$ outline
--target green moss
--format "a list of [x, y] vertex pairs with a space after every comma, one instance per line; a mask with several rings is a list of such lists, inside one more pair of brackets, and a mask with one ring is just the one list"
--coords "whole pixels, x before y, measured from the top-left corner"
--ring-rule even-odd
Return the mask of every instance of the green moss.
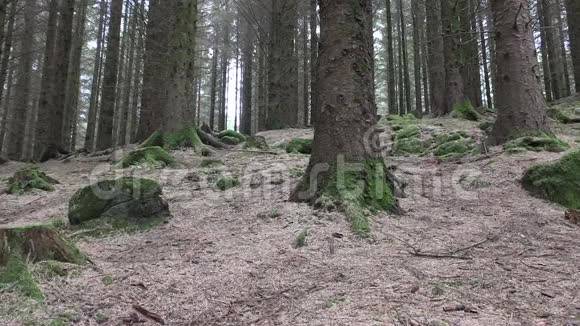
[[31, 191], [35, 189], [47, 191], [55, 191], [54, 185], [59, 183], [58, 181], [50, 177], [36, 167], [28, 167], [17, 171], [12, 177], [8, 179], [8, 187], [6, 192], [10, 194], [23, 194]]
[[222, 177], [217, 180], [216, 185], [221, 191], [225, 191], [232, 188], [236, 187], [240, 185], [240, 183], [238, 179], [234, 177], [230, 177], [226, 176], [227, 177]]
[[489, 134], [490, 133], [491, 133], [493, 126], [495, 122], [487, 120], [488, 121], [484, 121], [480, 123], [479, 122], [478, 128], [484, 131]]
[[172, 150], [182, 148], [197, 148], [202, 144], [197, 133], [197, 129], [194, 127], [189, 127], [172, 132], [163, 132], [159, 130], [154, 132], [151, 136], [140, 145], [141, 148], [154, 147], [161, 147], [167, 150]]
[[395, 133], [395, 140], [399, 140], [409, 138], [415, 138], [419, 136], [420, 132], [420, 128], [415, 125], [409, 125], [411, 126], [406, 126]]
[[222, 139], [224, 137], [229, 137], [236, 138], [240, 141], [237, 143], [240, 143], [246, 141], [246, 136], [240, 133], [233, 130], [223, 130], [218, 134], [218, 138]]
[[106, 286], [109, 286], [113, 284], [114, 282], [113, 277], [110, 275], [106, 275], [101, 279], [102, 283]]
[[163, 148], [156, 146], [152, 147], [146, 147], [138, 149], [127, 154], [122, 160], [119, 164], [121, 168], [126, 168], [132, 166], [145, 166], [159, 168], [172, 165], [176, 163], [175, 159], [166, 151]]
[[473, 107], [470, 102], [471, 101], [465, 101], [463, 102], [455, 105], [452, 109], [452, 116], [456, 118], [469, 120], [472, 121], [478, 121], [480, 118], [479, 114]]
[[566, 124], [571, 122], [571, 117], [562, 110], [556, 107], [552, 107], [547, 110], [547, 113], [549, 117], [562, 123]]
[[306, 246], [307, 244], [306, 240], [308, 235], [308, 229], [304, 229], [304, 230], [300, 232], [297, 236], [295, 240], [294, 247], [296, 248], [300, 248]]
[[[85, 187], [79, 190], [74, 194], [69, 203], [69, 221], [71, 225], [77, 225], [92, 220], [97, 219], [114, 208], [120, 208], [120, 204], [127, 204], [133, 201], [146, 204], [157, 204], [157, 200], [162, 193], [161, 187], [156, 181], [142, 178], [127, 177], [123, 177], [115, 180], [104, 180], [90, 186]], [[130, 207], [134, 209], [124, 213], [119, 212], [119, 216], [114, 216], [118, 221], [120, 228], [132, 214], [144, 214], [143, 218], [148, 217], [158, 218], [157, 213], [164, 213], [156, 211], [140, 211], [138, 207]], [[159, 208], [156, 206], [152, 206], [148, 209]], [[147, 216], [148, 213], [155, 215]]]
[[476, 150], [473, 140], [471, 139], [460, 138], [452, 141], [445, 142], [435, 148], [434, 155], [441, 160], [446, 161], [450, 161], [459, 159], [469, 154], [473, 154]]
[[529, 191], [536, 196], [547, 199], [562, 205], [570, 209], [580, 209], [580, 150], [576, 150], [566, 155], [559, 160], [552, 163], [537, 165], [529, 168], [522, 179], [522, 183], [525, 189]]
[[294, 138], [290, 140], [290, 141], [286, 146], [286, 152], [288, 153], [292, 153], [311, 154], [312, 152], [313, 140], [311, 139], [299, 138]]
[[245, 149], [256, 148], [256, 149], [265, 150], [269, 150], [269, 145], [268, 145], [265, 137], [261, 136], [251, 136], [253, 137], [248, 137], [244, 146]]
[[525, 151], [533, 151], [538, 152], [542, 151], [557, 152], [564, 152], [571, 147], [566, 143], [553, 136], [545, 134], [540, 134], [535, 136], [528, 136], [520, 137], [510, 141], [503, 146], [505, 150], [511, 153], [519, 153]]
[[17, 290], [24, 295], [38, 301], [42, 301], [44, 297], [38, 285], [32, 276], [27, 265], [24, 261], [23, 258], [16, 255], [10, 255], [7, 263], [4, 267], [0, 267], [0, 290], [12, 289], [12, 288]]
[[416, 154], [420, 155], [425, 153], [429, 148], [431, 142], [426, 140], [421, 140], [417, 138], [402, 138], [404, 139], [396, 140], [393, 144], [393, 155], [411, 155]]
[[241, 143], [242, 142], [239, 138], [227, 136], [225, 136], [220, 139], [224, 144], [231, 145], [237, 145]]
[[417, 124], [418, 122], [417, 118], [414, 115], [410, 114], [409, 114], [401, 116], [399, 115], [390, 115], [386, 117], [387, 125], [388, 125], [395, 131], [401, 130], [407, 126]]
[[224, 165], [224, 163], [222, 160], [218, 159], [205, 159], [201, 161], [200, 166], [201, 167], [207, 167]]
[[438, 146], [448, 142], [464, 139], [462, 138], [468, 138], [467, 132], [463, 131], [451, 131], [453, 132], [439, 134], [435, 135], [434, 140], [435, 138], [435, 144]]

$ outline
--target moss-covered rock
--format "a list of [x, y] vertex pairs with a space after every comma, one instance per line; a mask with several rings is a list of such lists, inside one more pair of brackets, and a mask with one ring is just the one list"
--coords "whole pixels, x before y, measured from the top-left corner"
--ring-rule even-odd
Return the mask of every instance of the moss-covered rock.
[[463, 102], [455, 105], [452, 109], [452, 115], [454, 118], [470, 120], [471, 121], [477, 121], [481, 118], [479, 114], [471, 104], [468, 100]]
[[262, 150], [269, 150], [269, 145], [268, 145], [265, 137], [261, 136], [250, 136], [252, 137], [248, 137], [244, 146], [245, 149], [249, 149], [254, 148]]
[[100, 218], [106, 223], [111, 223], [115, 227], [120, 228], [136, 224], [154, 224], [162, 221], [170, 215], [167, 203], [163, 199], [161, 186], [155, 181], [149, 179], [129, 177], [124, 177], [114, 180], [104, 180], [79, 190], [74, 194], [69, 203], [69, 212], [68, 217], [71, 225], [76, 225]]
[[224, 144], [231, 145], [237, 145], [241, 143], [242, 142], [239, 138], [228, 136], [224, 136], [220, 139]]
[[246, 136], [236, 131], [232, 130], [223, 130], [218, 134], [218, 138], [223, 139], [225, 137], [237, 138], [239, 140], [238, 144], [239, 143], [246, 141]]
[[299, 138], [292, 138], [286, 146], [286, 152], [288, 153], [292, 153], [311, 154], [312, 152], [313, 140], [311, 139]]
[[236, 178], [235, 177], [225, 176], [226, 177], [222, 177], [217, 180], [216, 185], [221, 191], [225, 191], [232, 188], [236, 187], [240, 185], [240, 181]]
[[78, 264], [84, 264], [86, 259], [72, 243], [60, 235], [57, 230], [47, 225], [35, 225], [31, 226], [8, 228], [0, 228], [0, 289], [10, 287], [14, 287], [24, 295], [39, 300], [43, 300], [43, 295], [28, 268], [27, 262], [55, 261]]
[[418, 137], [421, 131], [420, 128], [415, 125], [408, 125], [410, 126], [406, 126], [399, 130], [395, 133], [395, 140], [399, 140], [409, 138], [414, 138]]
[[445, 133], [440, 133], [435, 135], [434, 138], [435, 144], [438, 146], [449, 142], [463, 139], [468, 137], [467, 133], [463, 131], [451, 131], [453, 132]]
[[485, 132], [485, 133], [489, 134], [492, 132], [493, 126], [495, 122], [493, 121], [487, 120], [480, 123], [479, 122], [478, 128]]
[[550, 163], [537, 165], [529, 168], [522, 179], [522, 183], [525, 189], [536, 196], [550, 200], [570, 209], [580, 209], [580, 149], [569, 153], [557, 161]]
[[566, 112], [560, 108], [556, 107], [552, 107], [547, 110], [547, 113], [549, 117], [553, 119], [562, 123], [566, 124], [570, 123], [572, 119], [570, 115]]
[[158, 146], [151, 147], [146, 147], [135, 150], [129, 153], [123, 158], [119, 164], [121, 168], [126, 168], [132, 166], [146, 166], [150, 167], [159, 168], [172, 165], [176, 163], [175, 159], [166, 151], [162, 148]]
[[189, 127], [173, 132], [168, 132], [156, 131], [146, 140], [140, 145], [141, 148], [154, 147], [161, 147], [167, 150], [172, 150], [182, 148], [194, 148], [200, 147], [202, 143], [197, 133], [197, 129], [194, 127]]
[[393, 129], [391, 130], [397, 131], [402, 129], [407, 126], [417, 124], [418, 122], [417, 118], [414, 115], [410, 114], [409, 114], [401, 116], [399, 115], [390, 115], [386, 117], [387, 125], [388, 125]]
[[8, 181], [8, 187], [6, 192], [10, 194], [22, 194], [31, 191], [35, 189], [47, 191], [55, 191], [54, 185], [59, 183], [58, 181], [50, 177], [36, 167], [27, 167], [16, 172]]
[[472, 154], [476, 152], [475, 143], [472, 139], [464, 138], [460, 138], [446, 142], [445, 142], [436, 147], [434, 151], [434, 155], [439, 159], [445, 161], [456, 160], [461, 158], [469, 154]]
[[224, 165], [224, 163], [222, 160], [216, 159], [205, 159], [201, 161], [200, 166], [201, 167], [208, 167]]
[[431, 142], [428, 140], [422, 140], [415, 137], [406, 138], [395, 140], [393, 144], [393, 155], [413, 155], [418, 154], [416, 155], [424, 154], [429, 149]]
[[538, 152], [542, 151], [555, 152], [563, 152], [569, 149], [570, 147], [568, 144], [560, 140], [554, 136], [544, 134], [540, 134], [535, 136], [528, 136], [520, 137], [510, 141], [503, 146], [505, 150], [511, 153], [518, 153], [526, 151], [533, 151]]

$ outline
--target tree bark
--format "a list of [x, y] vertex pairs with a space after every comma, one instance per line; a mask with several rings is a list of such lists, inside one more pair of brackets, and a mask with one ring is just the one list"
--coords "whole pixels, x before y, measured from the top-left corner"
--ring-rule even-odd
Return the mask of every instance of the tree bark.
[[[4, 141], [6, 133], [8, 114], [10, 106], [9, 103], [9, 95], [8, 90], [10, 90], [12, 85], [12, 79], [13, 69], [8, 67], [12, 52], [12, 48], [13, 36], [16, 12], [16, 7], [15, 2], [12, 2], [10, 8], [7, 31], [6, 30], [5, 39], [0, 66], [0, 103], [3, 109], [2, 114], [2, 118], [0, 126], [0, 155], [2, 154], [4, 147]], [[6, 96], [4, 96], [4, 89], [6, 86]]]
[[564, 66], [562, 60], [562, 54], [558, 29], [558, 21], [559, 9], [555, 0], [542, 0], [542, 5], [546, 40], [547, 44], [549, 63], [553, 100], [556, 100], [567, 96]]
[[566, 0], [566, 7], [568, 24], [570, 39], [570, 45], [572, 57], [572, 61], [574, 69], [574, 81], [575, 79], [576, 92], [580, 92], [580, 1], [576, 0]]
[[427, 22], [428, 56], [428, 61], [430, 81], [431, 113], [435, 116], [441, 116], [447, 113], [445, 103], [445, 83], [446, 77], [445, 68], [444, 45], [442, 34], [441, 9], [441, 2], [437, 0], [433, 1], [426, 1]]
[[450, 112], [457, 106], [462, 104], [467, 100], [464, 91], [464, 81], [461, 73], [462, 61], [462, 57], [461, 52], [462, 50], [460, 37], [461, 33], [460, 1], [454, 0], [441, 0], [441, 8], [445, 39], [444, 44], [445, 68], [446, 79], [445, 86], [445, 105], [442, 114], [446, 114]]
[[493, 129], [489, 142], [494, 145], [502, 144], [514, 137], [531, 132], [545, 132], [551, 134], [546, 113], [546, 103], [541, 90], [532, 27], [530, 23], [530, 12], [527, 0], [491, 0], [492, 5], [497, 55], [496, 98], [498, 117]]

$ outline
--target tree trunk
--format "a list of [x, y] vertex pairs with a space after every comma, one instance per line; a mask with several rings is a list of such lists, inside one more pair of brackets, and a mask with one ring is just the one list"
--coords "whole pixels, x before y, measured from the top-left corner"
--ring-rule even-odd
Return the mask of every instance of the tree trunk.
[[[6, 133], [8, 114], [10, 106], [9, 103], [10, 99], [8, 90], [10, 90], [12, 85], [12, 77], [14, 69], [9, 67], [10, 60], [12, 52], [12, 46], [16, 12], [16, 7], [15, 2], [12, 2], [10, 8], [8, 24], [0, 65], [0, 103], [3, 109], [2, 114], [2, 120], [0, 126], [0, 155], [2, 154], [4, 147], [4, 141]], [[4, 96], [4, 89], [6, 86], [6, 96]]]
[[485, 88], [486, 100], [488, 108], [493, 108], [492, 94], [490, 82], [490, 78], [488, 58], [485, 32], [483, 22], [483, 18], [484, 14], [480, 11], [477, 15], [481, 46], [482, 50], [482, 62], [484, 74]]
[[446, 114], [454, 110], [455, 107], [462, 104], [467, 100], [464, 91], [464, 81], [461, 73], [462, 61], [462, 51], [460, 35], [461, 35], [460, 14], [460, 1], [454, 0], [441, 0], [441, 8], [445, 39], [444, 44], [445, 68], [446, 77], [445, 88], [445, 105], [442, 114]]
[[311, 109], [310, 114], [310, 121], [313, 126], [316, 120], [316, 113], [319, 109], [318, 100], [318, 88], [317, 84], [318, 78], [318, 50], [319, 44], [317, 28], [318, 28], [318, 17], [317, 0], [310, 0], [310, 104]]
[[420, 12], [418, 2], [418, 0], [412, 0], [412, 8], [413, 30], [414, 67], [415, 96], [415, 113], [418, 118], [422, 117], [423, 113], [422, 95], [421, 74], [421, 42], [420, 35], [422, 27], [423, 21], [421, 16], [420, 18]]
[[94, 151], [97, 120], [98, 113], [100, 88], [102, 65], [102, 50], [104, 27], [106, 19], [107, 7], [107, 1], [102, 1], [101, 4], [99, 18], [99, 24], [98, 29], [93, 72], [91, 87], [91, 93], [87, 121], [87, 125], [84, 148], [90, 152]]
[[441, 116], [447, 113], [445, 103], [445, 82], [446, 78], [445, 71], [444, 44], [442, 34], [441, 9], [441, 2], [437, 0], [433, 1], [426, 1], [427, 22], [428, 56], [428, 61], [430, 81], [431, 113], [435, 116]]
[[542, 68], [546, 101], [551, 102], [553, 101], [552, 87], [551, 82], [550, 61], [548, 53], [548, 49], [544, 13], [543, 4], [543, 0], [537, 0], [537, 12], [540, 28], [540, 52], [542, 60]]
[[391, 0], [385, 0], [386, 32], [386, 36], [387, 42], [386, 46], [387, 64], [387, 88], [388, 114], [398, 114], [397, 103], [396, 89], [395, 74], [395, 58], [393, 44], [393, 33], [394, 33], [392, 21], [391, 4]]
[[[290, 196], [293, 201], [314, 201], [323, 195], [340, 202], [352, 221], [354, 230], [361, 235], [368, 233], [368, 225], [359, 205], [369, 205], [375, 209], [396, 210], [396, 204], [384, 173], [385, 165], [378, 150], [368, 143], [368, 137], [374, 130], [377, 120], [373, 81], [373, 62], [372, 49], [373, 45], [371, 0], [356, 1], [346, 0], [320, 0], [321, 31], [319, 76], [320, 114], [316, 123], [312, 154], [306, 174], [301, 183]], [[364, 187], [360, 190], [359, 181], [363, 181]]]
[[572, 57], [572, 61], [574, 69], [574, 77], [576, 89], [576, 92], [580, 92], [580, 1], [576, 0], [566, 0], [566, 9], [567, 13], [568, 27], [570, 39], [570, 45]]
[[254, 50], [253, 41], [253, 32], [251, 28], [250, 23], [245, 21], [243, 24], [242, 28], [244, 44], [242, 51], [242, 102], [240, 132], [247, 135], [252, 135], [252, 87], [253, 55]]
[[553, 99], [556, 100], [567, 96], [565, 76], [564, 66], [562, 60], [562, 54], [559, 35], [557, 26], [558, 22], [559, 9], [556, 0], [542, 0], [542, 5], [548, 53], [550, 73]]
[[536, 57], [532, 27], [530, 23], [530, 12], [527, 0], [492, 0], [497, 55], [496, 98], [498, 117], [489, 141], [494, 145], [502, 144], [512, 138], [530, 132], [542, 132], [551, 133], [546, 114], [546, 103], [542, 94]]

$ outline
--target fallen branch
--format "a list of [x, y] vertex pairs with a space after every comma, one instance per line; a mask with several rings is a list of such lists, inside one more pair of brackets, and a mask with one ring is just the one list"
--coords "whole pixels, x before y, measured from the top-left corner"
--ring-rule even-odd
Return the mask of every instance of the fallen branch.
[[147, 318], [152, 320], [162, 325], [165, 325], [165, 322], [161, 316], [155, 313], [151, 312], [144, 308], [136, 304], [133, 304], [132, 307], [138, 312]]

